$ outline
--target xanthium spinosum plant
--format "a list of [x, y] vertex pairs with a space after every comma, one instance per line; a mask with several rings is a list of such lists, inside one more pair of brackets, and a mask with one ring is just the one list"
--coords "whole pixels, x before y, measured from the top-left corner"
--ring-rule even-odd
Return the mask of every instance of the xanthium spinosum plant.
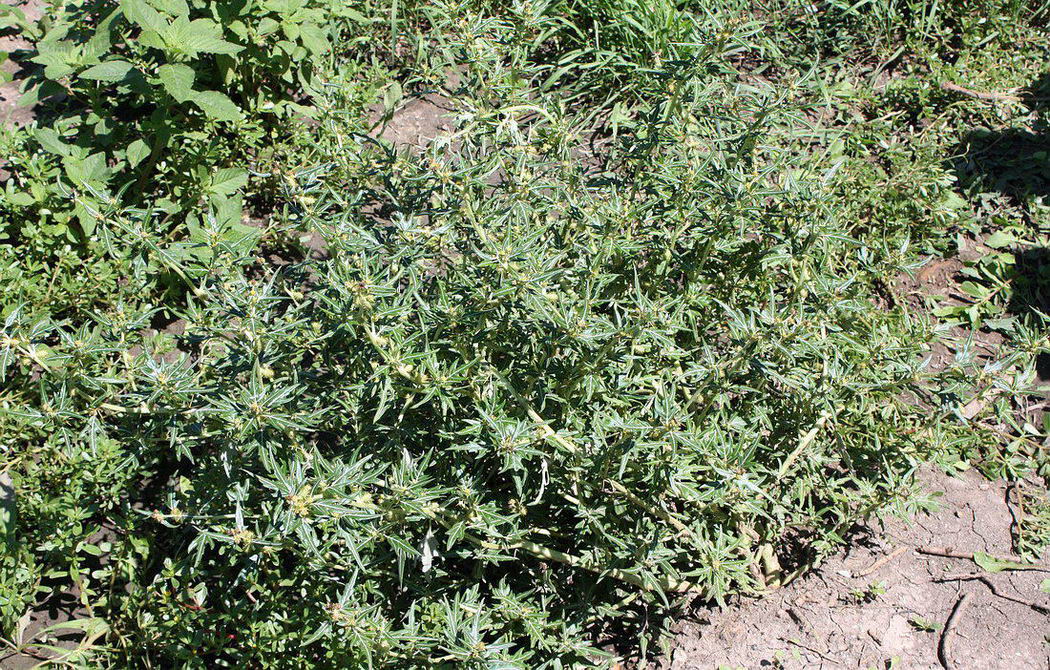
[[110, 462], [98, 509], [114, 509], [147, 495], [127, 472], [153, 472], [154, 504], [137, 523], [153, 537], [139, 564], [152, 567], [136, 598], [110, 597], [113, 623], [168, 659], [277, 666], [291, 659], [351, 666], [561, 667], [602, 661], [593, 639], [611, 617], [642, 630], [646, 609], [771, 587], [791, 577], [801, 543], [820, 551], [836, 543], [856, 519], [907, 498], [916, 447], [908, 431], [917, 410], [902, 397], [920, 373], [921, 326], [871, 303], [864, 283], [878, 256], [846, 233], [827, 206], [828, 178], [766, 130], [792, 122], [790, 112], [762, 88], [695, 83], [641, 117], [605, 162], [580, 160], [577, 135], [555, 107], [494, 114], [466, 110], [460, 132], [418, 154], [399, 153], [365, 135], [343, 137], [328, 163], [287, 183], [303, 221], [325, 237], [326, 258], [277, 269], [248, 264], [237, 222], [212, 214], [176, 247], [149, 246], [137, 232], [156, 215], [148, 210], [98, 211], [99, 226], [114, 245], [141, 244], [140, 275], [158, 263], [176, 268], [188, 287], [184, 330], [174, 338], [145, 338], [153, 310], [115, 306], [78, 325], [13, 312], [6, 320], [0, 358], [6, 382], [24, 389], [14, 423], [70, 462]]

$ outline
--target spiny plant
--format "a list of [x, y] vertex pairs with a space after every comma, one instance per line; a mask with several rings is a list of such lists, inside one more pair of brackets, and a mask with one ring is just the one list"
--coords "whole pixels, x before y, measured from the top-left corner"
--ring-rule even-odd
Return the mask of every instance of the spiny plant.
[[[687, 81], [621, 144], [614, 163], [592, 167], [575, 159], [579, 140], [556, 108], [535, 103], [474, 117], [457, 134], [420, 155], [398, 155], [365, 135], [342, 137], [330, 163], [288, 185], [305, 221], [324, 234], [329, 259], [259, 276], [238, 271], [244, 252], [214, 218], [176, 262], [192, 291], [178, 348], [141, 339], [150, 310], [111, 311], [79, 326], [13, 315], [5, 321], [2, 357], [6, 382], [23, 389], [9, 418], [23, 434], [41, 436], [43, 453], [67, 463], [92, 463], [100, 493], [90, 515], [107, 514], [147, 543], [115, 548], [116, 566], [95, 576], [77, 571], [80, 589], [113, 628], [111, 657], [201, 667], [235, 663], [277, 667], [305, 662], [351, 666], [559, 667], [602, 663], [609, 653], [594, 645], [605, 622], [618, 617], [637, 636], [683, 599], [762, 590], [791, 578], [801, 542], [818, 552], [840, 542], [855, 519], [907, 501], [916, 445], [904, 430], [917, 412], [901, 397], [921, 373], [917, 350], [924, 327], [869, 303], [862, 278], [878, 255], [847, 235], [826, 209], [827, 185], [812, 165], [769, 143], [756, 118], [791, 123], [776, 97], [768, 90]], [[99, 222], [118, 241], [150, 222], [150, 214], [107, 211]], [[157, 489], [144, 492], [133, 472], [153, 473]]]
[[[933, 380], [922, 355], [931, 329], [894, 300], [889, 282], [911, 263], [909, 237], [934, 237], [964, 217], [946, 166], [936, 163], [937, 147], [895, 125], [893, 104], [918, 118], [947, 100], [920, 80], [896, 85], [882, 108], [852, 79], [829, 88], [826, 70], [801, 78], [782, 29], [795, 16], [757, 11], [748, 3], [491, 3], [355, 5], [335, 12], [356, 26], [350, 44], [325, 53], [362, 58], [316, 77], [304, 26], [331, 36], [327, 2], [139, 2], [58, 7], [54, 25], [41, 25], [43, 79], [69, 89], [67, 121], [3, 136], [21, 173], [8, 192], [22, 251], [53, 232], [70, 268], [77, 242], [112, 286], [71, 299], [83, 284], [23, 287], [37, 265], [15, 258], [9, 299], [0, 334], [0, 429], [5, 465], [18, 491], [18, 517], [1, 516], [0, 619], [9, 631], [30, 605], [75, 588], [84, 638], [74, 651], [39, 646], [71, 664], [122, 667], [581, 667], [612, 664], [620, 639], [645, 655], [679, 605], [765, 591], [791, 580], [844, 538], [858, 519], [923, 505], [909, 474], [948, 441], [950, 468], [1006, 439], [1008, 456], [981, 465], [1018, 477], [1045, 455], [1022, 425], [989, 438], [979, 424], [943, 426], [979, 389], [999, 396], [982, 411], [1006, 416], [1032, 388], [1045, 338], [1028, 320], [1016, 326], [1014, 353], [991, 363], [960, 350], [956, 364]], [[443, 85], [455, 129], [418, 150], [402, 150], [369, 134], [362, 89], [376, 88], [365, 56], [403, 57], [402, 81], [385, 86], [389, 112], [405, 89]], [[263, 264], [237, 194], [263, 161], [283, 221], [324, 239], [315, 261]], [[887, 35], [910, 31], [917, 3], [832, 3], [811, 27], [818, 34], [865, 34], [888, 7]], [[160, 117], [177, 127], [140, 190], [134, 188], [154, 152], [130, 166]], [[249, 165], [237, 152], [245, 146], [258, 158], [299, 113], [312, 115], [311, 131]], [[813, 128], [820, 99], [848, 120]], [[989, 35], [966, 17], [935, 34]], [[1041, 515], [1023, 529], [1029, 551], [1042, 546]], [[109, 103], [123, 98], [145, 106], [126, 119]], [[101, 52], [97, 20], [105, 18], [113, 40]], [[18, 201], [19, 187], [56, 208]], [[172, 281], [181, 289], [174, 297], [154, 289]]]

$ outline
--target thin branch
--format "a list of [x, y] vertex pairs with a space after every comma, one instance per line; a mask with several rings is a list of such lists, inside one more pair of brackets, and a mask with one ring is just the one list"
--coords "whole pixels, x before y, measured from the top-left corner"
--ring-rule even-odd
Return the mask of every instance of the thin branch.
[[987, 100], [1001, 101], [1020, 102], [1020, 98], [1011, 93], [977, 91], [949, 82], [944, 82], [939, 86], [944, 90], [959, 93], [978, 99]]
[[946, 622], [939, 641], [938, 648], [938, 658], [942, 666], [946, 670], [950, 670], [953, 666], [949, 658], [949, 644], [955, 631], [955, 625], [964, 610], [968, 604], [970, 595], [969, 593], [963, 593], [956, 602], [950, 615]]
[[1000, 592], [986, 573], [954, 573], [943, 576], [936, 580], [939, 583], [951, 581], [979, 581], [986, 585], [994, 595], [1002, 599], [1026, 606], [1036, 611], [1046, 614], [1050, 614], [1050, 606], [1043, 605], [1039, 603]]
[[674, 527], [680, 533], [693, 538], [694, 534], [690, 529], [664, 509], [651, 506], [630, 491], [620, 483], [607, 477], [606, 481], [617, 493], [623, 496], [630, 502], [651, 515], [662, 519]]
[[[604, 569], [589, 564], [580, 557], [549, 548], [534, 542], [526, 540], [510, 543], [495, 543], [480, 539], [466, 533], [465, 538], [483, 548], [496, 551], [507, 551], [522, 550], [537, 558], [555, 561], [569, 566], [583, 569], [601, 575], [606, 575], [646, 590], [652, 590], [652, 584], [647, 582], [638, 575], [615, 568]], [[660, 590], [670, 593], [684, 593], [691, 592], [703, 595], [703, 590], [687, 581], [661, 576], [656, 579], [656, 584]]]
[[[920, 554], [950, 558], [969, 560], [977, 563], [975, 553], [984, 553], [982, 552], [962, 552], [950, 547], [924, 546], [915, 549]], [[988, 554], [987, 556], [994, 561], [1013, 564], [1007, 569], [1018, 570], [1026, 570], [1046, 572], [1050, 572], [1050, 566], [1036, 563], [1023, 563], [1019, 559], [1011, 557], [994, 555]]]
[[862, 571], [855, 574], [858, 577], [865, 577], [879, 570], [894, 559], [909, 550], [908, 547], [900, 547], [891, 553], [874, 562], [874, 563]]
[[782, 464], [778, 473], [779, 477], [783, 477], [794, 462], [810, 444], [814, 441], [820, 430], [826, 423], [831, 416], [830, 412], [825, 411], [818, 419], [813, 427], [801, 439], [798, 445]]

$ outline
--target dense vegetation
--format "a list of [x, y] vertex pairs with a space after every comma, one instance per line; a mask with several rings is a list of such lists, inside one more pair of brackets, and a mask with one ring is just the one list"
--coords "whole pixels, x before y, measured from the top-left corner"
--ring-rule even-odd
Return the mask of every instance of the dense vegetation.
[[[0, 17], [34, 44], [19, 54], [25, 103], [38, 106], [30, 126], [0, 130], [6, 175], [0, 205], [2, 467], [18, 494], [1, 516], [0, 626], [11, 650], [93, 667], [578, 667], [657, 652], [672, 615], [689, 603], [764, 592], [792, 579], [846, 540], [857, 522], [930, 504], [911, 476], [923, 462], [1003, 476], [1050, 475], [1045, 425], [1020, 411], [1038, 390], [1045, 337], [1048, 153], [1045, 131], [1047, 4], [1034, 1], [845, 1], [344, 3], [333, 0], [78, 0], [50, 5], [37, 23], [13, 7]], [[402, 107], [420, 98], [440, 101], [453, 128], [414, 147], [380, 137]], [[906, 288], [929, 258], [966, 252], [956, 293], [931, 303]], [[1033, 499], [1016, 548], [1034, 556], [1050, 541], [1050, 505]], [[27, 632], [23, 615], [65, 601], [76, 609], [71, 622]], [[931, 350], [955, 353], [931, 366]]]

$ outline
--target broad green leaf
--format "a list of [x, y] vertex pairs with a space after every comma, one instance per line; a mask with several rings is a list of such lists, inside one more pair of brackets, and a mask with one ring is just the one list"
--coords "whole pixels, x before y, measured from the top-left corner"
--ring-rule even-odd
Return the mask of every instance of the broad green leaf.
[[146, 142], [141, 139], [137, 139], [130, 144], [126, 150], [125, 157], [130, 167], [134, 168], [149, 155], [150, 149]]
[[212, 177], [208, 190], [217, 195], [230, 195], [248, 183], [248, 175], [247, 171], [241, 168], [225, 168], [217, 171]]
[[287, 38], [290, 40], [295, 41], [299, 39], [301, 31], [299, 25], [295, 23], [287, 22], [282, 24], [282, 30]]
[[76, 200], [73, 210], [76, 215], [85, 236], [90, 237], [95, 231], [97, 220], [96, 216], [97, 206], [89, 208], [85, 205], [83, 200]]
[[169, 64], [161, 66], [158, 70], [158, 76], [162, 85], [169, 94], [179, 102], [184, 102], [190, 99], [194, 93], [192, 89], [195, 75], [193, 69], [186, 65], [180, 64]]
[[240, 224], [244, 210], [242, 198], [238, 196], [230, 197], [214, 195], [208, 199], [212, 217], [219, 223], [225, 226], [231, 226]]
[[137, 40], [139, 45], [149, 47], [163, 51], [167, 50], [167, 45], [160, 33], [152, 30], [144, 29], [139, 35]]
[[305, 0], [264, 0], [262, 6], [269, 11], [284, 16], [290, 16], [305, 5]]
[[222, 121], [236, 121], [243, 117], [241, 110], [229, 97], [217, 91], [202, 91], [194, 93], [191, 99], [208, 117]]
[[84, 158], [68, 157], [63, 160], [63, 164], [66, 173], [73, 182], [96, 187], [102, 187], [109, 176], [109, 168], [107, 167], [106, 156], [104, 152], [96, 152]]
[[390, 83], [384, 91], [383, 98], [384, 109], [386, 113], [391, 113], [403, 97], [403, 90], [399, 82], [395, 81]]
[[975, 328], [979, 326], [981, 318], [980, 309], [980, 304], [973, 304], [965, 310], [965, 313], [971, 326]]
[[77, 61], [80, 55], [77, 50], [75, 44], [63, 40], [55, 39], [42, 41], [37, 44], [38, 53], [28, 60], [32, 62], [47, 66], [63, 65], [68, 66]]
[[132, 68], [132, 64], [122, 60], [113, 60], [104, 62], [89, 68], [80, 73], [79, 78], [84, 79], [111, 82], [121, 81]]
[[168, 28], [168, 22], [159, 12], [143, 0], [120, 0], [120, 4], [127, 18], [134, 23], [145, 29], [151, 30], [155, 32], [163, 34]]
[[109, 13], [98, 25], [93, 35], [83, 46], [83, 52], [86, 57], [94, 59], [101, 59], [110, 51], [112, 43], [112, 38], [113, 26], [117, 19], [123, 15], [123, 11], [118, 7]]
[[18, 7], [6, 5], [0, 5], [0, 29], [13, 28], [17, 28], [22, 29], [30, 24], [29, 23], [23, 11]]
[[97, 545], [88, 543], [80, 544], [80, 549], [89, 555], [97, 557], [103, 555], [102, 549]]
[[5, 193], [5, 197], [8, 202], [17, 206], [29, 206], [35, 203], [36, 201], [32, 194], [24, 191], [17, 191], [10, 193]]
[[256, 32], [258, 35], [265, 36], [277, 31], [280, 27], [280, 23], [272, 18], [266, 17], [260, 21], [256, 28]]
[[994, 249], [997, 249], [1016, 243], [1016, 237], [1010, 232], [1001, 230], [994, 233], [984, 240], [985, 245]]
[[942, 197], [942, 204], [949, 209], [962, 209], [967, 207], [968, 205], [967, 201], [953, 191], [949, 191]]
[[[242, 21], [237, 20], [226, 23], [224, 23], [225, 29], [232, 33], [242, 40], [247, 40], [249, 36], [249, 31], [247, 25]], [[262, 32], [261, 27], [264, 22], [271, 19], [265, 19], [256, 26], [256, 34], [261, 35], [266, 34]]]
[[315, 54], [325, 53], [329, 48], [328, 40], [325, 31], [313, 23], [305, 23], [301, 26], [300, 33], [300, 40], [308, 50]]
[[222, 39], [222, 30], [219, 25], [209, 19], [197, 19], [190, 21], [185, 17], [179, 17], [174, 22], [169, 31], [163, 35], [166, 43], [174, 51], [194, 57], [201, 53], [233, 55], [241, 51], [242, 47], [226, 41]]
[[171, 16], [185, 16], [189, 14], [190, 10], [189, 6], [185, 0], [150, 0], [150, 4], [159, 10]]
[[240, 77], [240, 73], [238, 72], [236, 59], [231, 56], [220, 54], [215, 56], [215, 62], [219, 77], [219, 81], [225, 86], [230, 86]]
[[1036, 567], [1018, 561], [998, 558], [984, 552], [974, 552], [973, 557], [973, 561], [983, 570], [990, 573], [997, 573], [1010, 570], [1026, 570], [1035, 569]]
[[40, 144], [43, 149], [49, 153], [61, 156], [69, 156], [73, 147], [64, 142], [56, 131], [50, 128], [41, 128], [34, 129], [33, 134], [35, 138]]
[[5, 4], [0, 6], [0, 29], [15, 28], [19, 30], [26, 36], [32, 39], [39, 39], [41, 33], [37, 25], [28, 19], [21, 8]]
[[956, 317], [963, 313], [965, 309], [965, 305], [948, 305], [934, 309], [932, 313], [938, 317]]
[[235, 44], [225, 41], [220, 38], [214, 38], [206, 36], [194, 36], [187, 40], [187, 45], [193, 49], [195, 55], [199, 54], [232, 55], [238, 54], [244, 48]]

